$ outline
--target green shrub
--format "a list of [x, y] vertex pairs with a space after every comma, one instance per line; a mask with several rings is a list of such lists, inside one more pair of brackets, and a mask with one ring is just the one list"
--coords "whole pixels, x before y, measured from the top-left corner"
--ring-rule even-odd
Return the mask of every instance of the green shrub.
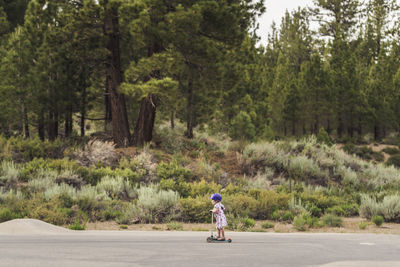
[[182, 219], [187, 222], [211, 222], [211, 213], [208, 211], [212, 209], [213, 206], [209, 198], [209, 196], [201, 196], [203, 197], [198, 197], [194, 198], [190, 197], [186, 198], [181, 198], [179, 201], [182, 211]]
[[124, 230], [128, 229], [128, 226], [126, 225], [120, 225], [120, 229]]
[[11, 211], [7, 208], [2, 208], [4, 209], [0, 209], [0, 223], [3, 222], [8, 221], [13, 219], [13, 217]]
[[323, 144], [321, 143], [331, 146], [332, 144], [332, 143], [331, 139], [328, 134], [324, 128], [325, 127], [321, 127], [319, 130], [317, 137], [317, 142]]
[[344, 151], [350, 154], [354, 154], [363, 159], [368, 160], [374, 160], [378, 162], [382, 162], [384, 159], [384, 157], [382, 153], [373, 151], [372, 149], [366, 146], [356, 146], [350, 143], [351, 144], [346, 144], [343, 148]]
[[89, 183], [91, 177], [88, 168], [81, 166], [75, 161], [68, 160], [67, 158], [61, 159], [50, 159], [36, 158], [31, 161], [27, 162], [24, 166], [22, 173], [22, 180], [26, 182], [36, 178], [42, 174], [43, 172], [47, 172], [51, 171], [55, 173], [62, 173], [67, 171], [75, 174], [79, 177]]
[[384, 220], [382, 216], [378, 215], [372, 217], [372, 221], [375, 225], [379, 227], [383, 224]]
[[400, 154], [395, 154], [397, 155], [392, 155], [388, 160], [386, 163], [387, 166], [392, 165], [398, 168], [400, 168]]
[[323, 224], [326, 226], [335, 227], [341, 227], [343, 223], [343, 222], [342, 218], [333, 214], [325, 214], [321, 219]]
[[139, 209], [138, 219], [144, 222], [156, 223], [170, 220], [175, 218], [179, 216], [178, 204], [179, 202], [179, 193], [171, 191], [160, 190], [152, 186], [148, 187], [140, 187], [138, 190], [138, 195], [137, 206]]
[[238, 195], [233, 195], [223, 196], [223, 202], [225, 206], [227, 211], [231, 214], [237, 217], [249, 217], [256, 218], [258, 210], [259, 203], [260, 202], [255, 199], [247, 195], [241, 194], [236, 194]]
[[343, 216], [348, 217], [358, 216], [359, 214], [359, 206], [355, 203], [351, 203], [353, 204], [345, 204], [341, 205], [341, 209], [343, 210]]
[[368, 222], [362, 221], [364, 222], [360, 222], [359, 225], [359, 229], [361, 230], [365, 230], [368, 225]]
[[201, 182], [195, 182], [190, 184], [190, 196], [194, 197], [207, 195], [211, 195], [211, 194], [216, 192], [220, 192], [222, 188], [222, 186], [217, 184], [213, 182], [208, 183], [204, 180], [199, 181]]
[[174, 154], [174, 153], [182, 151], [184, 148], [184, 141], [182, 135], [182, 133], [179, 133], [178, 129], [172, 129], [167, 125], [161, 125], [156, 127], [155, 126], [154, 137], [154, 141], [159, 144], [163, 151], [165, 151], [170, 154]]
[[249, 228], [250, 228], [254, 227], [256, 223], [254, 219], [250, 218], [245, 218], [240, 221], [243, 223], [244, 227]]
[[172, 161], [169, 163], [162, 162], [157, 166], [156, 173], [160, 180], [161, 179], [172, 179], [175, 181], [181, 182], [185, 182], [192, 181], [194, 177], [190, 170], [179, 166], [177, 162], [178, 161]]
[[242, 187], [238, 185], [234, 185], [233, 183], [229, 183], [224, 189], [224, 193], [225, 193], [229, 195], [233, 195], [237, 194], [244, 193], [244, 191], [243, 187]]
[[378, 215], [382, 215], [386, 221], [400, 222], [400, 195], [395, 194], [397, 195], [388, 195], [383, 198], [381, 205], [381, 214], [376, 214]]
[[294, 218], [293, 222], [293, 226], [296, 230], [301, 231], [305, 231], [309, 229], [310, 228], [315, 228], [319, 227], [319, 222], [318, 218], [310, 216], [310, 214], [304, 212]]
[[132, 203], [131, 203], [125, 207], [125, 208], [121, 213], [117, 219], [116, 217], [116, 222], [119, 224], [124, 224], [129, 225], [135, 222], [137, 218], [138, 213], [138, 208]]
[[278, 193], [274, 191], [270, 190], [264, 190], [260, 193], [257, 204], [256, 205], [255, 217], [253, 218], [260, 219], [266, 219], [270, 217], [273, 211], [278, 210], [287, 210], [290, 197], [288, 194], [284, 193]]
[[121, 217], [123, 215], [122, 211], [110, 209], [108, 209], [104, 211], [104, 219], [107, 221], [111, 220], [115, 220], [117, 218]]
[[274, 228], [275, 225], [274, 224], [267, 221], [266, 221], [262, 223], [261, 226], [264, 230], [265, 229]]
[[382, 150], [382, 151], [390, 155], [400, 154], [400, 149], [395, 147], [388, 147]]
[[310, 212], [312, 216], [316, 217], [320, 217], [322, 213], [322, 209], [316, 206], [312, 205], [310, 209], [309, 207], [309, 212]]
[[360, 215], [363, 217], [369, 219], [378, 214], [381, 213], [381, 205], [377, 203], [377, 201], [373, 198], [369, 196], [365, 195], [363, 195], [361, 196]]
[[335, 206], [342, 203], [344, 201], [338, 197], [334, 196], [327, 196], [320, 192], [312, 193], [304, 192], [300, 194], [299, 193], [298, 197], [301, 201], [303, 206], [307, 207], [311, 207], [314, 206], [320, 209], [323, 214], [327, 208]]
[[294, 219], [293, 223], [293, 227], [297, 230], [300, 231], [304, 231], [308, 230], [308, 227], [306, 219], [301, 216], [296, 216]]
[[81, 225], [79, 219], [76, 219], [74, 223], [68, 227], [70, 228], [68, 229], [75, 230], [85, 230], [85, 225]]
[[280, 218], [281, 221], [285, 222], [289, 222], [293, 221], [294, 217], [294, 215], [289, 211], [284, 212], [283, 214]]
[[330, 208], [328, 208], [324, 211], [327, 213], [331, 213], [339, 216], [350, 217], [354, 216], [358, 216], [359, 212], [358, 211], [358, 205], [354, 203], [355, 204], [349, 204], [337, 205]]
[[[11, 213], [12, 219], [21, 218], [28, 216], [28, 211], [30, 211], [32, 206], [30, 203], [35, 201], [35, 196], [32, 196], [32, 198], [28, 200], [24, 199], [18, 190], [15, 194], [10, 192], [6, 194], [1, 194], [1, 190], [0, 192], [0, 203], [2, 203], [5, 208], [11, 211]], [[8, 216], [6, 211], [5, 210], [6, 217]]]
[[18, 165], [14, 164], [13, 162], [3, 161], [0, 166], [0, 188], [3, 187], [3, 191], [15, 190], [17, 188], [17, 184], [21, 177], [21, 170]]
[[231, 123], [230, 132], [230, 136], [234, 139], [239, 139], [250, 140], [254, 139], [256, 132], [255, 126], [253, 124], [250, 115], [246, 112], [242, 110], [231, 120], [230, 125]]
[[317, 182], [320, 181], [325, 181], [328, 176], [327, 171], [320, 168], [316, 161], [304, 155], [298, 155], [296, 156], [292, 156], [287, 167], [287, 170], [291, 178], [297, 181], [302, 181], [309, 182], [313, 180]]
[[242, 231], [246, 231], [250, 228], [254, 227], [256, 223], [255, 224], [255, 220], [247, 217], [237, 217], [230, 214], [227, 217], [228, 228], [232, 230]]
[[276, 210], [271, 214], [270, 219], [285, 222], [292, 222], [294, 218], [295, 217], [291, 211], [280, 210]]
[[47, 201], [42, 198], [35, 198], [29, 202], [27, 208], [28, 216], [31, 218], [41, 220], [51, 224], [60, 225], [64, 225], [68, 223], [70, 219], [66, 210], [63, 210], [61, 202], [58, 198], [54, 198]]
[[378, 215], [382, 216], [386, 221], [390, 221], [399, 222], [400, 220], [400, 195], [390, 195], [384, 196], [381, 202], [379, 202], [374, 198], [366, 195], [362, 195], [361, 200], [360, 211], [360, 215], [365, 218], [370, 219], [375, 216]]
[[7, 140], [7, 143], [4, 147], [2, 153], [4, 158], [15, 161], [15, 162], [19, 163], [31, 161], [35, 158], [40, 158], [44, 157], [49, 158], [59, 158], [63, 157], [63, 153], [66, 146], [62, 141], [58, 139], [54, 141], [41, 141], [38, 137], [31, 139], [26, 139], [21, 136], [16, 137], [12, 137]]
[[191, 191], [192, 183], [188, 183], [183, 181], [176, 181], [172, 179], [161, 179], [160, 184], [160, 188], [163, 190], [169, 190], [173, 191], [178, 192], [180, 196], [184, 198], [189, 196], [190, 194], [191, 196]]
[[280, 172], [284, 170], [288, 163], [288, 154], [282, 150], [277, 147], [275, 143], [261, 142], [263, 143], [253, 143], [246, 146], [243, 151], [243, 156], [244, 162], [243, 166], [245, 172], [254, 175], [258, 173], [260, 169], [267, 167], [273, 168], [276, 172]]
[[102, 180], [97, 184], [96, 188], [100, 193], [102, 192], [104, 193], [109, 197], [113, 199], [121, 199], [128, 200], [133, 199], [136, 195], [136, 189], [132, 186], [130, 182], [120, 176], [114, 177], [110, 176], [106, 176], [102, 178]]
[[181, 231], [183, 230], [183, 226], [182, 223], [176, 222], [177, 221], [174, 221], [167, 223], [167, 230], [177, 231]]
[[324, 212], [331, 214], [333, 214], [339, 216], [344, 216], [344, 211], [341, 206], [335, 206], [330, 208], [329, 208]]

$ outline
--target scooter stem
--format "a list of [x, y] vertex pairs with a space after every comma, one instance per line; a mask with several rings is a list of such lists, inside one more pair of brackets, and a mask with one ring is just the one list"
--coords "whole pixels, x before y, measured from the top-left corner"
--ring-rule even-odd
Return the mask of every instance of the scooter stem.
[[211, 235], [213, 238], [213, 212], [211, 212], [212, 221], [212, 225], [211, 228], [212, 226], [211, 231]]

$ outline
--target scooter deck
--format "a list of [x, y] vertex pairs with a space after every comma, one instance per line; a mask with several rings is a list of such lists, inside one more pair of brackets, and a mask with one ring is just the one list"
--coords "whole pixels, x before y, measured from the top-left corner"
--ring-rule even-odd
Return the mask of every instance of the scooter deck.
[[230, 243], [233, 241], [230, 238], [223, 240], [224, 241], [218, 240], [212, 237], [209, 237], [206, 239], [207, 243]]

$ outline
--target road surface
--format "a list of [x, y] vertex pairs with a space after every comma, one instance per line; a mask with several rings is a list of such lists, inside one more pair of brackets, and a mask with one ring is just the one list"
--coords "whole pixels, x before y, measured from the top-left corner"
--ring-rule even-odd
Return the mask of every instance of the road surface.
[[302, 266], [347, 267], [360, 266], [364, 267], [375, 266], [383, 267], [388, 266], [400, 266], [400, 236], [392, 235], [357, 234], [306, 234], [252, 233], [228, 233], [234, 241], [230, 243], [210, 244], [205, 242], [208, 232], [179, 232], [105, 231], [84, 231], [82, 232], [73, 232], [29, 235], [25, 234], [0, 234], [0, 266], [143, 266], [277, 266]]

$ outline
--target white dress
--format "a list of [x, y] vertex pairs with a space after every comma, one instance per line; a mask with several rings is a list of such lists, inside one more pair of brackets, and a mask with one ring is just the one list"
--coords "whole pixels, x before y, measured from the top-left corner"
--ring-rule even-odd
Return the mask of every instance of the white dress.
[[217, 212], [215, 213], [214, 214], [216, 221], [216, 227], [217, 229], [221, 229], [227, 226], [226, 215], [225, 217], [224, 210], [225, 210], [224, 205], [223, 205], [219, 202], [214, 205], [214, 209], [217, 209]]

